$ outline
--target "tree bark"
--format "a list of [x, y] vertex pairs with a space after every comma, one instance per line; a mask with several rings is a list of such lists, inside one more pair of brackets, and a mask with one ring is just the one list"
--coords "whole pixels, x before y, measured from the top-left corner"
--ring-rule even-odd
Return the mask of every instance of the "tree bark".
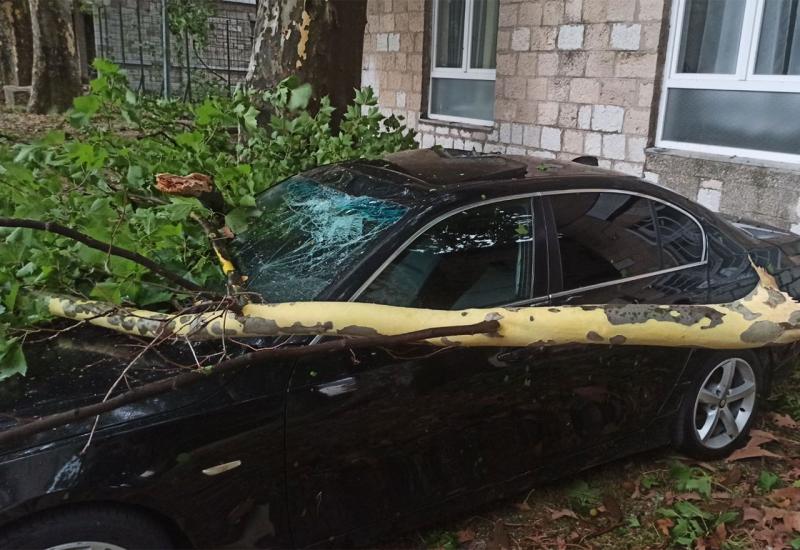
[[361, 303], [319, 302], [300, 302], [277, 304], [245, 304], [239, 312], [216, 310], [193, 314], [168, 314], [142, 310], [122, 309], [106, 303], [60, 296], [44, 296], [51, 315], [84, 321], [120, 332], [151, 338], [162, 338], [169, 335], [192, 339], [221, 339], [227, 337], [252, 337], [281, 335], [388, 336], [428, 329], [497, 320], [499, 325], [498, 333], [439, 339], [428, 342], [439, 346], [539, 347], [578, 344], [696, 347], [716, 349], [745, 349], [800, 341], [800, 304], [786, 293], [780, 291], [774, 278], [758, 266], [759, 284], [745, 297], [730, 303], [702, 305], [660, 305], [642, 304], [468, 309], [461, 311], [428, 310]]
[[31, 80], [32, 50], [32, 41], [31, 24], [28, 0], [0, 0], [0, 85], [14, 85], [25, 86], [30, 84]]
[[53, 111], [63, 112], [72, 106], [72, 100], [81, 93], [80, 68], [73, 18], [73, 0], [29, 0], [33, 43], [32, 90], [28, 107], [31, 112], [46, 113]]
[[360, 71], [363, 48], [363, 37], [366, 20], [366, 0], [262, 0], [258, 12], [255, 37], [247, 80], [253, 86], [259, 88], [270, 88], [288, 76], [294, 75], [313, 86], [316, 100], [327, 94], [340, 116], [354, 97], [354, 88], [360, 88]]

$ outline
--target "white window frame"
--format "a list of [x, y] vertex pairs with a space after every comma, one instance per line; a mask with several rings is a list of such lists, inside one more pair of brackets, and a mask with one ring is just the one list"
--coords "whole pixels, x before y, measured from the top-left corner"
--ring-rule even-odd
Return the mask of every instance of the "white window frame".
[[665, 76], [660, 99], [656, 138], [655, 146], [672, 149], [790, 163], [800, 163], [800, 155], [758, 150], [684, 142], [679, 142], [663, 139], [663, 135], [668, 91], [677, 88], [690, 89], [745, 91], [762, 91], [788, 93], [800, 93], [800, 75], [758, 75], [754, 73], [764, 8], [766, 0], [746, 0], [737, 64], [736, 74], [713, 74], [679, 73], [677, 69], [685, 9], [689, 0], [676, 0], [673, 4], [670, 22], [670, 29], [665, 70]]
[[471, 62], [471, 47], [474, 5], [474, 0], [465, 0], [465, 19], [462, 61], [462, 68], [445, 68], [436, 66], [436, 61], [438, 30], [438, 0], [432, 0], [433, 21], [430, 60], [431, 66], [428, 95], [428, 115], [430, 119], [471, 124], [483, 126], [494, 126], [494, 120], [487, 120], [438, 114], [431, 112], [432, 99], [433, 79], [451, 79], [496, 81], [496, 69], [480, 69], [470, 68]]

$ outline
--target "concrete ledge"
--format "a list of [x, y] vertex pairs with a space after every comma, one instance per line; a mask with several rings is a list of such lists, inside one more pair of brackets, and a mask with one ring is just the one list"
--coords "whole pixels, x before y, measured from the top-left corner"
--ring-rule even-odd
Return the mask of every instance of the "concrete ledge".
[[800, 164], [783, 163], [659, 148], [647, 148], [645, 173], [657, 177], [658, 183], [700, 203], [713, 211], [724, 213], [734, 217], [754, 220], [784, 229], [800, 232]]
[[800, 173], [800, 163], [789, 163], [735, 156], [730, 156], [664, 148], [654, 147], [650, 147], [645, 150], [646, 155], [663, 155], [676, 157], [684, 159], [689, 159], [721, 163], [727, 163], [742, 166], [742, 165], [757, 168], [764, 168], [791, 172]]
[[495, 129], [496, 125], [487, 126], [458, 122], [426, 118], [420, 118], [417, 123], [432, 126], [438, 126], [462, 130], [475, 131], [490, 133]]

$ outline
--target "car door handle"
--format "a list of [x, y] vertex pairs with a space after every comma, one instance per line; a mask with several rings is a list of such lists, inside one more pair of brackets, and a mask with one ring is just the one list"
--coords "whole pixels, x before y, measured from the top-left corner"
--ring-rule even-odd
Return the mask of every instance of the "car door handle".
[[526, 348], [520, 348], [503, 352], [496, 355], [496, 360], [501, 363], [511, 364], [523, 362], [530, 357], [530, 350]]

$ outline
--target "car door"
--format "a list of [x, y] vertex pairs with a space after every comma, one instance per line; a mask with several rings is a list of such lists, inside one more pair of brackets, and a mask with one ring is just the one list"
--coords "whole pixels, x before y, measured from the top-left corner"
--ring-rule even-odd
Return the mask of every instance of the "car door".
[[[401, 349], [350, 352], [298, 362], [287, 401], [287, 478], [289, 513], [298, 547], [328, 540], [340, 545], [358, 542], [357, 535], [431, 520], [437, 513], [480, 502], [519, 487], [517, 477], [533, 469], [541, 457], [562, 446], [559, 419], [542, 397], [530, 365], [506, 359], [515, 351], [501, 348], [463, 348], [441, 349], [420, 346]], [[451, 309], [529, 303], [546, 294], [546, 281], [534, 276], [531, 267], [544, 252], [542, 221], [529, 198], [479, 205], [451, 214], [430, 226], [392, 259], [358, 297], [359, 301], [428, 308]]]
[[[707, 298], [705, 240], [701, 226], [690, 215], [666, 203], [630, 193], [586, 191], [547, 195], [545, 208], [555, 253], [551, 263], [556, 271], [551, 303], [555, 305], [622, 304], [651, 303], [661, 304], [704, 303]], [[561, 365], [570, 375], [565, 387], [570, 387], [575, 428], [585, 436], [587, 445], [594, 441], [608, 443], [624, 436], [647, 445], [647, 438], [664, 435], [648, 431], [654, 419], [671, 411], [673, 391], [691, 354], [691, 349], [662, 347], [574, 345], [550, 348], [548, 362]]]

